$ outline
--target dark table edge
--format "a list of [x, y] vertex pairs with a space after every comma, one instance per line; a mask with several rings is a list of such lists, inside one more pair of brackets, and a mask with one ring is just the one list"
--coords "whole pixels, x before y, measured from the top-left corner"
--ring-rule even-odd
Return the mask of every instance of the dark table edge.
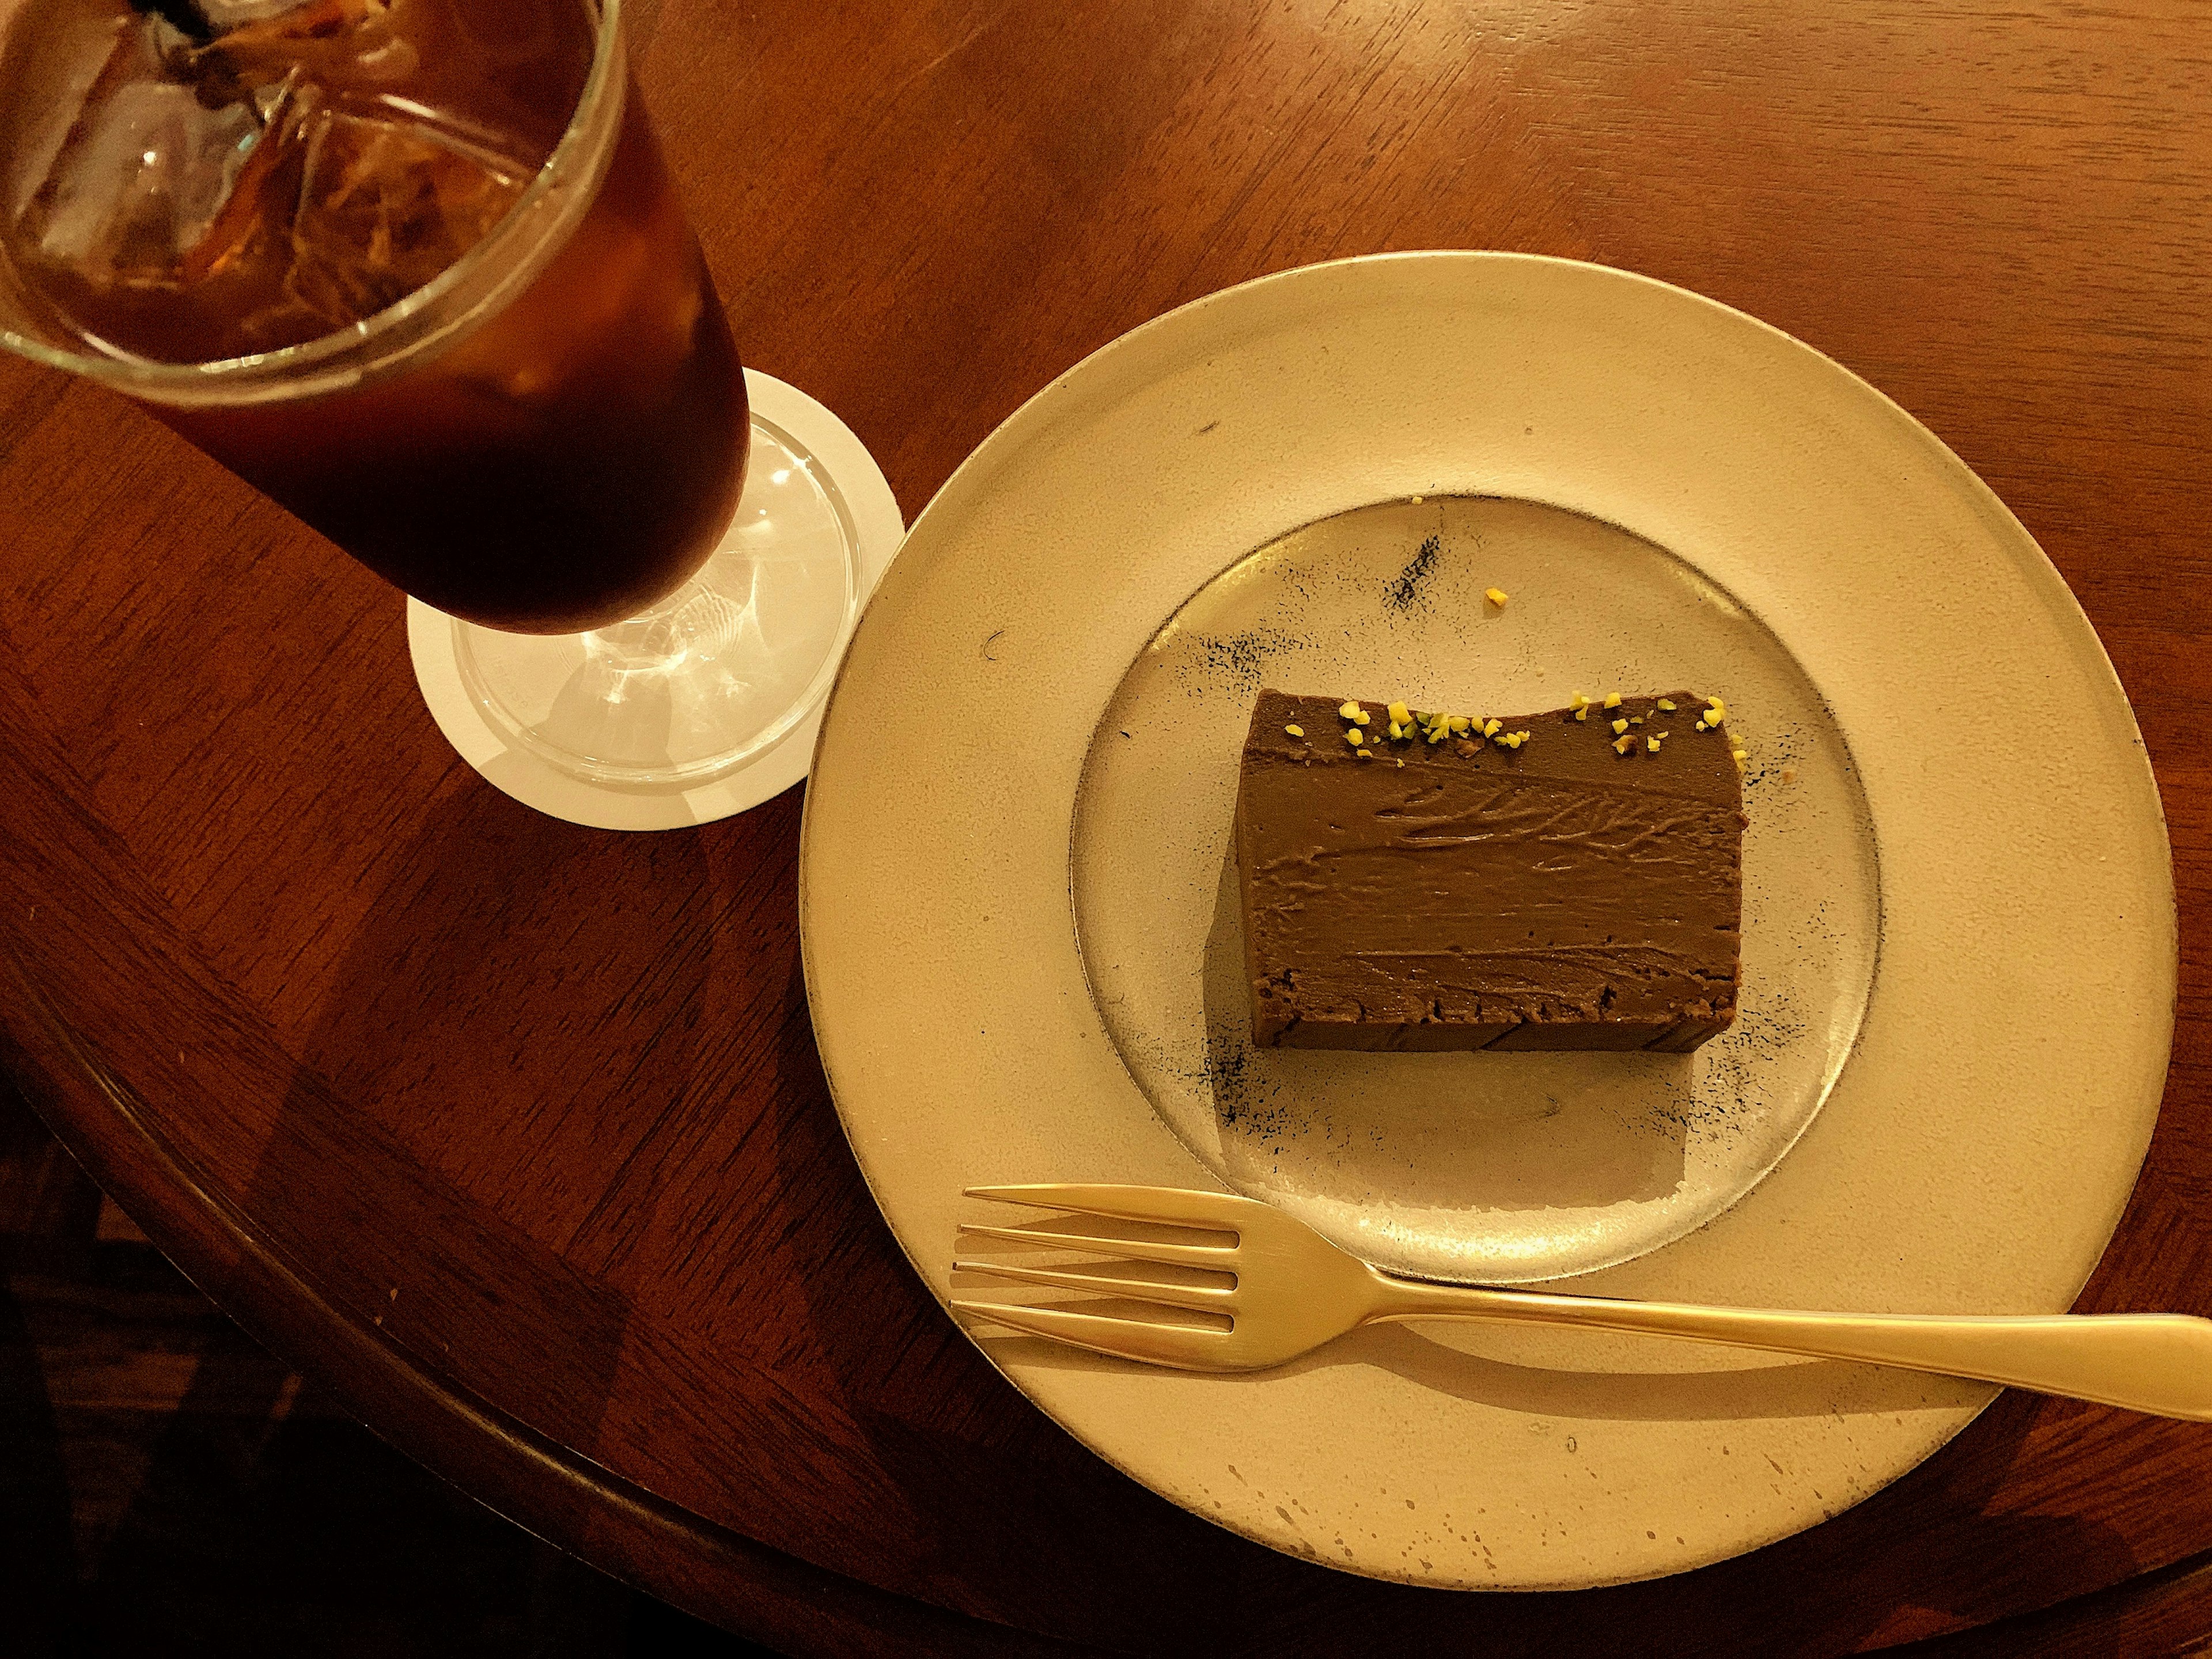
[[150, 1126], [149, 1111], [128, 1085], [108, 1072], [48, 1004], [12, 952], [4, 951], [8, 995], [0, 1012], [0, 1062], [58, 1140], [204, 1295], [275, 1355], [310, 1374], [349, 1413], [434, 1474], [545, 1541], [721, 1628], [793, 1654], [1064, 1656], [1093, 1651], [879, 1589], [716, 1525], [624, 1480], [420, 1365], [403, 1349], [331, 1304], [228, 1203], [207, 1190]]
[[2133, 1656], [2200, 1654], [2212, 1648], [2212, 1550], [2205, 1550], [2045, 1607], [2010, 1614], [1971, 1628], [1933, 1637], [1893, 1650], [1903, 1659], [1985, 1659], [2015, 1654], [2063, 1656], [2091, 1653]]

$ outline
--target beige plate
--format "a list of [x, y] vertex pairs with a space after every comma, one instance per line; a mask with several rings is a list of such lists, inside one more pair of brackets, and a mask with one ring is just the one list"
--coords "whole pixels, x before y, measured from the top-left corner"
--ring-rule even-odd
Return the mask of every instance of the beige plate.
[[[2022, 527], [1937, 440], [1838, 365], [1739, 313], [1662, 284], [1568, 261], [1459, 253], [1381, 256], [1282, 274], [1189, 305], [1099, 351], [1019, 410], [958, 471], [917, 523], [856, 634], [823, 725], [805, 814], [801, 908], [810, 999], [836, 1104], [872, 1193], [927, 1284], [945, 1295], [965, 1184], [1061, 1179], [1239, 1185], [1414, 1271], [1521, 1278], [1620, 1261], [1568, 1282], [1595, 1292], [1772, 1306], [1956, 1312], [2062, 1310], [2085, 1281], [2119, 1216], [2154, 1122], [2170, 1038], [2177, 947], [2170, 868], [2154, 786], [2127, 704], [2087, 621]], [[1537, 709], [1597, 682], [1650, 690], [1676, 673], [1729, 696], [1752, 750], [1746, 1023], [1735, 1064], [1607, 1072], [1593, 1057], [1440, 1056], [1459, 1085], [1406, 1071], [1402, 1094], [1332, 1070], [1266, 1077], [1278, 1133], [1256, 1151], [1216, 1068], [1192, 1061], [1226, 999], [1209, 985], [1233, 708], [1256, 677]], [[1570, 1588], [1672, 1572], [1744, 1551], [1830, 1516], [1910, 1468], [1966, 1424], [1992, 1391], [1894, 1373], [1587, 1334], [1437, 1327], [1372, 1328], [1273, 1374], [1207, 1379], [1099, 1360], [977, 1327], [983, 1350], [1040, 1407], [1118, 1467], [1189, 1509], [1282, 1549], [1375, 1576], [1467, 1587]], [[1387, 599], [1431, 528], [1449, 579]], [[1494, 577], [1516, 597], [1497, 618], [1462, 602]], [[1559, 1109], [1516, 1103], [1515, 1061]]]

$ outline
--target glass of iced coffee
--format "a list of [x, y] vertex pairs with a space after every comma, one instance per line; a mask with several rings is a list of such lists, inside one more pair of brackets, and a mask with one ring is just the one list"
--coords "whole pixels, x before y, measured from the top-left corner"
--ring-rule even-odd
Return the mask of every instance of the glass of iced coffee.
[[576, 775], [619, 785], [678, 786], [720, 774], [781, 737], [833, 666], [763, 632], [763, 583], [851, 582], [837, 560], [763, 561], [776, 516], [765, 505], [736, 525], [751, 435], [744, 375], [728, 325], [626, 68], [618, 0], [0, 0], [0, 343], [125, 393], [398, 587], [458, 621], [465, 680], [521, 743]]

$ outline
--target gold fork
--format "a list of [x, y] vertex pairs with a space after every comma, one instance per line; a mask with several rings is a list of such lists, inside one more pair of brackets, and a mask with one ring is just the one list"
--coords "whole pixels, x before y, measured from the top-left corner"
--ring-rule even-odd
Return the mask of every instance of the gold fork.
[[1341, 1250], [1295, 1219], [1262, 1203], [1228, 1194], [1134, 1186], [1052, 1184], [969, 1188], [969, 1196], [1091, 1216], [1231, 1236], [1228, 1243], [1119, 1238], [1051, 1227], [963, 1225], [962, 1232], [1137, 1263], [1204, 1269], [1230, 1278], [1226, 1284], [1026, 1266], [1001, 1260], [956, 1259], [953, 1270], [1227, 1317], [1226, 1329], [1089, 1309], [954, 1300], [954, 1308], [1005, 1327], [1127, 1359], [1202, 1372], [1252, 1370], [1279, 1365], [1367, 1322], [1429, 1319], [1513, 1321], [1669, 1336], [1785, 1353], [1876, 1364], [2077, 1398], [2161, 1416], [2212, 1422], [2212, 1320], [2173, 1314], [1944, 1316], [1779, 1311], [1623, 1300], [1439, 1284], [1396, 1278]]

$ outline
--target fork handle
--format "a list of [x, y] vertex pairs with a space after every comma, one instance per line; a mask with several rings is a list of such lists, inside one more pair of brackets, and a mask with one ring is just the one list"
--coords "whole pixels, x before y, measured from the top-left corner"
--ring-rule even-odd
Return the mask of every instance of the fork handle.
[[2212, 1320], [2176, 1314], [1962, 1316], [1837, 1314], [1754, 1310], [1589, 1297], [1419, 1283], [1376, 1273], [1382, 1291], [1369, 1320], [1504, 1320], [1668, 1336], [1785, 1353], [1867, 1363], [1987, 1382], [2172, 1418], [2212, 1422]]

